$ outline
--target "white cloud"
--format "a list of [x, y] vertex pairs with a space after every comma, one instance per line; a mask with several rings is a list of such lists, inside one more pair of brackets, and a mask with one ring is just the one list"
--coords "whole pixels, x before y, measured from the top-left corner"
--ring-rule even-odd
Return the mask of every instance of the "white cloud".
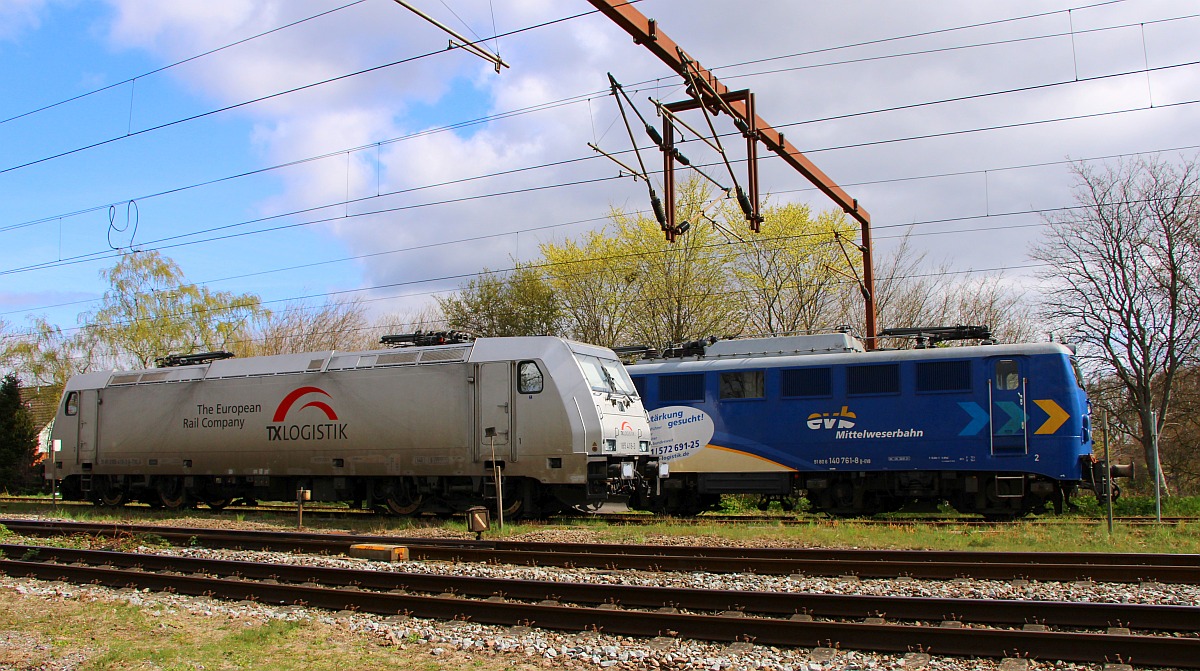
[[41, 16], [49, 4], [49, 0], [0, 0], [0, 41], [17, 39], [24, 31], [37, 29], [41, 22]]
[[[1054, 81], [1142, 66], [1141, 39], [1125, 30], [1017, 43], [750, 77], [729, 83], [754, 88], [761, 116], [782, 127], [801, 149], [816, 149], [1114, 109], [1144, 102], [1144, 83], [1115, 80], [825, 122], [790, 125], [830, 116]], [[255, 125], [252, 141], [266, 163], [291, 160], [394, 138], [487, 113], [502, 113], [607, 88], [606, 71], [628, 84], [659, 78], [660, 87], [635, 96], [646, 113], [648, 93], [677, 101], [682, 95], [679, 79], [605, 18], [594, 15], [501, 39], [499, 50], [512, 67], [497, 76], [488, 64], [458, 49], [237, 110]], [[817, 152], [810, 157], [836, 181], [845, 183], [977, 170], [959, 177], [848, 187], [881, 226], [1071, 203], [1066, 167], [995, 172], [1007, 166], [1170, 146], [1196, 135], [1196, 121], [1165, 128], [1131, 115]], [[279, 193], [264, 194], [259, 207], [268, 213], [416, 187], [589, 155], [585, 143], [597, 138], [610, 151], [628, 148], [612, 99], [602, 94], [590, 101], [408, 140], [283, 171]], [[771, 0], [748, 5], [725, 0], [648, 0], [636, 6], [708, 67], [1068, 7], [1065, 2], [931, 2], [914, 5], [861, 0], [830, 5]], [[445, 48], [447, 36], [392, 2], [368, 2], [181, 67], [169, 75], [217, 103], [228, 104], [325, 78]], [[355, 255], [543, 226], [604, 214], [611, 202], [645, 208], [643, 186], [626, 181], [489, 198], [347, 219], [321, 229]], [[330, 2], [228, 0], [206, 3], [112, 0], [117, 11], [108, 36], [115, 47], [146, 51], [165, 63], [336, 6]], [[1151, 8], [1128, 3], [898, 42], [890, 42], [738, 68], [736, 73], [1045, 34], [1075, 27], [1095, 28], [1180, 14], [1187, 3], [1166, 1]], [[363, 261], [353, 284], [372, 286], [506, 267], [512, 254], [530, 255], [538, 240], [561, 234], [561, 229], [438, 247]], [[351, 212], [402, 207], [614, 175], [617, 167], [600, 160], [403, 193], [349, 206]], [[962, 268], [1020, 264], [1037, 228], [923, 237], [933, 257], [951, 256]], [[450, 4], [478, 34], [492, 33], [492, 7], [501, 32], [588, 10], [586, 2], [458, 0]], [[1156, 63], [1195, 59], [1194, 22], [1147, 27], [1147, 50]], [[1164, 100], [1198, 98], [1200, 82], [1190, 70], [1153, 76]], [[803, 178], [768, 158], [763, 164], [764, 191], [781, 193], [809, 187]], [[947, 230], [1036, 222], [1029, 218], [945, 223], [920, 230]], [[467, 30], [435, 2], [424, 7], [460, 30]], [[828, 201], [811, 191], [786, 196], [828, 208]]]

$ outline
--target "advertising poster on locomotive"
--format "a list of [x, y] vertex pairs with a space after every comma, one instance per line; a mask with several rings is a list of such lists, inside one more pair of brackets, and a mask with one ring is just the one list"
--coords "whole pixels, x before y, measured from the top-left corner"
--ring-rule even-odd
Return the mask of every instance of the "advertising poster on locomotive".
[[658, 456], [661, 462], [670, 462], [692, 455], [708, 445], [714, 434], [714, 423], [711, 417], [701, 410], [692, 407], [678, 406], [668, 406], [651, 412], [649, 415], [652, 440], [651, 449], [652, 454]]

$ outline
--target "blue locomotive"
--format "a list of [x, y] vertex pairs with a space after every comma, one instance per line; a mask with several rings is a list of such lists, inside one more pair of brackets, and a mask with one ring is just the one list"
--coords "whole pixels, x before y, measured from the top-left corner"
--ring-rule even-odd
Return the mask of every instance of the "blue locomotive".
[[1106, 495], [1105, 465], [1093, 459], [1088, 402], [1071, 350], [1056, 343], [1013, 344], [865, 351], [860, 341], [845, 333], [701, 342], [627, 367], [650, 415], [655, 452], [667, 479], [649, 479], [630, 501], [631, 507], [685, 516], [716, 507], [722, 494], [754, 494], [789, 505], [803, 492], [813, 510], [837, 516], [860, 516], [949, 502], [957, 511], [1008, 519], [1053, 506], [1058, 512], [1079, 487]]

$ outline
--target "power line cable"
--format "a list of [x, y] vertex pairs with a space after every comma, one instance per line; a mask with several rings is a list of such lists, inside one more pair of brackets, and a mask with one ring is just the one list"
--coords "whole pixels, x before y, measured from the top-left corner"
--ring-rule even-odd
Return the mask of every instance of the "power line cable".
[[[457, 129], [462, 127], [582, 102], [590, 102], [591, 97], [604, 92], [594, 92], [570, 97], [457, 123], [425, 130], [367, 144], [326, 153], [232, 175], [160, 191], [115, 202], [48, 216], [0, 227], [0, 232], [22, 228], [104, 209], [130, 201], [142, 201], [191, 189], [274, 170], [353, 153], [434, 133]], [[1139, 70], [1101, 75], [1081, 80], [1069, 80], [923, 102], [814, 119], [796, 123], [816, 123], [907, 109], [913, 109], [923, 106], [963, 101], [985, 97], [1039, 89], [1086, 81], [1090, 82], [1113, 77], [1148, 73], [1150, 69], [1144, 68]], [[858, 61], [840, 61], [830, 63], [802, 66], [786, 69], [742, 74], [728, 78], [751, 77], [781, 72], [849, 63]], [[1000, 44], [1006, 41], [974, 44], [922, 52], [913, 52], [873, 57], [867, 60], [901, 57], [918, 53], [931, 53], [949, 49], [970, 48]], [[1115, 26], [1102, 27], [1079, 32], [1098, 32], [1134, 26], [1141, 24], [1123, 24]], [[1195, 18], [1199, 16], [1195, 14], [1153, 21], [1164, 22]], [[1194, 64], [1194, 63], [1157, 66], [1155, 70]], [[1036, 36], [1017, 40], [1042, 39], [1047, 36]], [[640, 86], [657, 80], [648, 80], [634, 86]], [[444, 183], [458, 183], [472, 178]], [[577, 160], [593, 158], [588, 155]]]
[[[514, 267], [491, 271], [464, 273], [378, 285], [263, 301], [259, 299], [252, 303], [240, 303], [216, 310], [245, 308], [249, 306], [302, 301], [322, 297], [326, 298], [412, 285], [510, 273], [519, 268]], [[979, 215], [971, 215], [881, 226], [877, 229], [908, 228], [910, 232], [898, 235], [880, 236], [876, 239], [892, 239], [909, 237], [916, 226], [962, 221], [1033, 214], [1047, 215], [1051, 213], [1093, 208], [1095, 204], [1078, 205]], [[558, 262], [533, 263], [522, 267], [538, 270], [583, 263], [610, 262], [676, 253], [676, 247], [661, 249], [631, 251], [604, 257]], [[729, 239], [703, 246], [708, 249], [714, 249], [742, 246], [749, 250], [758, 245], [835, 235], [831, 232], [820, 231], [789, 235], [778, 235], [767, 238]], [[937, 235], [1061, 225], [1065, 222], [1045, 220], [1037, 224], [1026, 224], [922, 233], [914, 235]], [[1101, 204], [1106, 206], [1129, 205], [1172, 199], [1165, 197], [1108, 202]], [[167, 316], [199, 316], [213, 311], [207, 307], [184, 314]], [[1028, 264], [1020, 266], [1007, 266], [1008, 269], [1030, 268], [1048, 264]], [[947, 271], [939, 274], [947, 275], [977, 272], [978, 271]], [[94, 325], [84, 325], [67, 331], [84, 329]], [[833, 239], [820, 244], [833, 244]], [[116, 325], [129, 325], [125, 321]], [[1198, 196], [1188, 196], [1192, 200]]]
[[[370, 210], [358, 213], [346, 213], [336, 216], [218, 236], [187, 242], [161, 245], [153, 249], [166, 249], [306, 226], [344, 219], [375, 215], [468, 201], [622, 179], [618, 176], [589, 179], [496, 192], [410, 205]], [[1159, 104], [1153, 107], [1144, 106], [1112, 111], [1074, 115], [1029, 121], [879, 140], [835, 146], [805, 149], [806, 154], [960, 135], [964, 134], [1102, 117], [1152, 109], [1161, 109], [1200, 103], [1200, 99]], [[307, 208], [291, 212], [148, 241], [145, 246], [217, 231], [348, 204], [354, 202], [361, 202], [395, 194], [383, 194]], [[0, 271], [0, 276], [39, 269], [64, 266], [97, 259], [114, 257], [110, 249], [55, 261], [35, 264]], [[799, 126], [810, 122], [805, 121], [785, 124], [778, 127]]]
[[[303, 85], [167, 122], [114, 137], [9, 167], [0, 169], [0, 175], [63, 157], [86, 151], [132, 137], [142, 135], [264, 101], [385, 69], [445, 53], [444, 48], [378, 65]], [[514, 30], [494, 37], [505, 37], [563, 22], [598, 12], [593, 10]], [[642, 0], [631, 0], [626, 4], [632, 4]]]
[[195, 55], [114, 83], [98, 88], [34, 109], [5, 118], [0, 120], [0, 125], [45, 111], [105, 91], [124, 85], [187, 63], [283, 30], [311, 21], [366, 2], [366, 0], [356, 0], [347, 4], [313, 15], [289, 23]]

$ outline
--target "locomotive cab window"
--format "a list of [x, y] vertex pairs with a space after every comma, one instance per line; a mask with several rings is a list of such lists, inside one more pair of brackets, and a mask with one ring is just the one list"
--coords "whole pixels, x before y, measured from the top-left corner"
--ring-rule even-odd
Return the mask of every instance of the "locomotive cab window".
[[1020, 383], [1019, 369], [1017, 362], [1013, 360], [1001, 360], [996, 362], [995, 371], [995, 382], [997, 390], [1018, 390]]
[[518, 392], [524, 394], [533, 394], [540, 393], [544, 387], [544, 381], [543, 374], [535, 361], [523, 361], [518, 364]]
[[743, 371], [725, 372], [720, 374], [720, 399], [739, 399], [764, 398], [764, 371]]
[[588, 355], [577, 355], [586, 378], [594, 391], [612, 392], [634, 396], [638, 393], [633, 382], [625, 369], [618, 361], [602, 359]]
[[65, 404], [65, 414], [69, 416], [75, 416], [78, 412], [79, 396], [79, 392], [73, 391], [68, 394]]

